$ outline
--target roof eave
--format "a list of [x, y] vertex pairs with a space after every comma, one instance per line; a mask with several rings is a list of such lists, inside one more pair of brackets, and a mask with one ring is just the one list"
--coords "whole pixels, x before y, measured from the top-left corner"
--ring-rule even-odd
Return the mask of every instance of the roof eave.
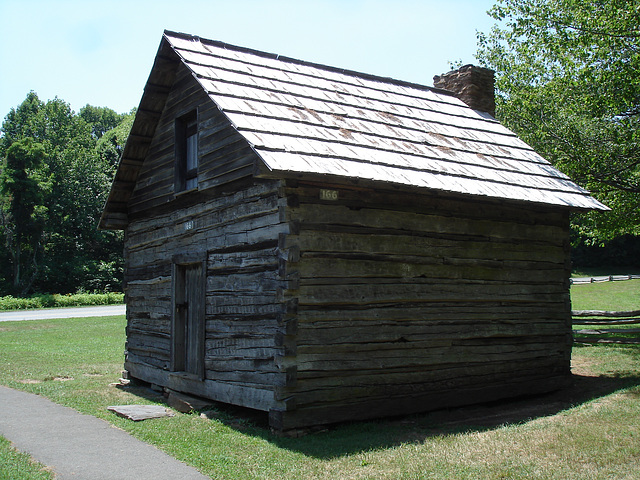
[[508, 203], [532, 205], [553, 209], [563, 209], [571, 212], [610, 211], [610, 208], [599, 202], [588, 195], [583, 196], [590, 199], [590, 207], [575, 204], [532, 201], [517, 198], [497, 197], [486, 195], [467, 194], [459, 192], [393, 182], [383, 182], [378, 180], [359, 177], [349, 177], [337, 174], [315, 173], [286, 170], [280, 170], [272, 169], [260, 156], [255, 166], [254, 173], [255, 178], [305, 181], [336, 186], [373, 188], [377, 189], [384, 188], [392, 190], [432, 195], [443, 197], [458, 198], [472, 198], [493, 203]]
[[144, 89], [128, 139], [123, 150], [99, 224], [99, 229], [124, 229], [128, 224], [127, 214], [122, 211], [122, 205], [126, 205], [135, 187], [135, 182], [147, 153], [170, 91], [173, 85], [177, 68], [180, 63], [180, 59], [171, 46], [167, 38], [163, 36], [150, 73]]

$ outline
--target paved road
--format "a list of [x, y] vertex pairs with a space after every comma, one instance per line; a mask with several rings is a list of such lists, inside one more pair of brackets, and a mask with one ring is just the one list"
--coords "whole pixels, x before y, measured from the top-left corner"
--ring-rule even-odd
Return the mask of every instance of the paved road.
[[62, 308], [58, 309], [28, 310], [24, 310], [5, 312], [0, 312], [0, 322], [5, 321], [37, 320], [63, 318], [96, 317], [103, 316], [124, 315], [126, 312], [126, 305], [111, 305], [109, 306], [85, 307]]

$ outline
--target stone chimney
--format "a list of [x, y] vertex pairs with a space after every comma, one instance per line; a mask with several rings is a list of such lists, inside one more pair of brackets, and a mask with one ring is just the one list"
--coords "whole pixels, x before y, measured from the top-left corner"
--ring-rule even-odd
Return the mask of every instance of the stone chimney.
[[465, 65], [456, 70], [440, 75], [436, 75], [433, 80], [435, 87], [448, 90], [456, 94], [456, 96], [470, 107], [476, 110], [486, 112], [495, 117], [495, 102], [494, 71], [490, 69], [471, 65]]

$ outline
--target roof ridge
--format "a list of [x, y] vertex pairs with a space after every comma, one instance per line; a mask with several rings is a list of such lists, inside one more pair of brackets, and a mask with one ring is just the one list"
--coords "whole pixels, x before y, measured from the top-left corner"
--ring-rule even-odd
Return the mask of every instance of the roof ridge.
[[195, 35], [172, 31], [165, 29], [163, 34], [166, 36], [199, 41], [204, 44], [209, 44], [219, 48], [251, 54], [271, 59], [304, 66], [312, 67], [331, 72], [360, 78], [373, 81], [377, 81], [390, 84], [434, 92], [456, 98], [458, 98], [456, 94], [448, 90], [413, 82], [358, 71], [354, 70], [341, 68], [319, 63], [302, 60], [290, 57], [232, 44], [216, 40], [208, 39]]

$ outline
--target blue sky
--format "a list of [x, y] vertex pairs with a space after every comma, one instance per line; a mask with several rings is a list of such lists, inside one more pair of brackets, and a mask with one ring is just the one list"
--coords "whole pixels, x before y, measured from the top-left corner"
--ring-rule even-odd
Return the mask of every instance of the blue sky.
[[432, 85], [432, 76], [449, 71], [449, 62], [475, 63], [476, 31], [488, 32], [494, 22], [485, 12], [494, 4], [493, 0], [210, 0], [118, 0], [97, 2], [90, 0], [0, 0], [0, 119], [22, 102], [30, 90], [34, 90], [42, 101], [58, 97], [68, 102], [75, 111], [87, 104], [109, 107], [119, 112], [129, 111], [138, 104], [164, 29], [181, 32], [308, 61], [424, 84]]

